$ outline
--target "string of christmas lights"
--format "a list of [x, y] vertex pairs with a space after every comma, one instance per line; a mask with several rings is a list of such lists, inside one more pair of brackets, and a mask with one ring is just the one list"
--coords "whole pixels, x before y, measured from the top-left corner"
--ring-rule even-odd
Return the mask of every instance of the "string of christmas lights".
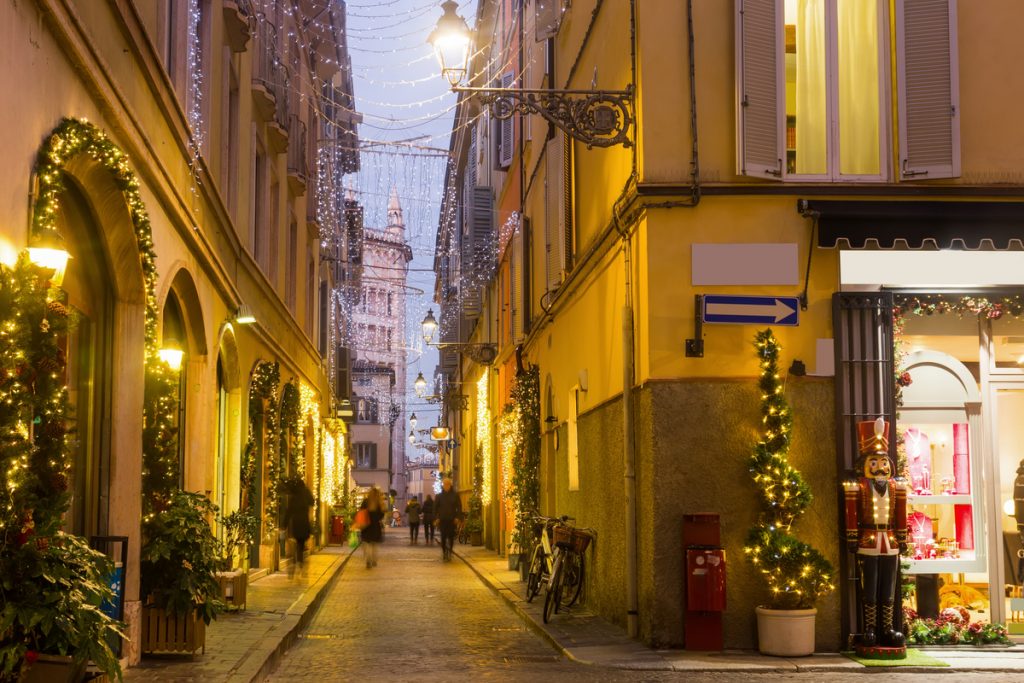
[[816, 600], [833, 590], [834, 569], [821, 553], [792, 535], [790, 529], [795, 519], [804, 513], [812, 499], [809, 487], [800, 474], [788, 461], [792, 423], [792, 417], [780, 381], [778, 360], [781, 347], [769, 328], [756, 334], [755, 343], [761, 374], [758, 385], [761, 393], [762, 433], [750, 458], [750, 472], [757, 488], [762, 510], [754, 527], [749, 531], [744, 551], [764, 577], [771, 593], [772, 607], [779, 609], [804, 609], [812, 606]]

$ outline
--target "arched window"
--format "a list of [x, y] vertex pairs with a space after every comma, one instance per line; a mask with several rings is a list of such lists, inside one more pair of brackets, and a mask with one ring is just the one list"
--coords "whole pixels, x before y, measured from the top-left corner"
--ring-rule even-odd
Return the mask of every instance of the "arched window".
[[69, 485], [71, 503], [66, 520], [67, 531], [83, 536], [107, 534], [110, 487], [110, 421], [112, 401], [113, 292], [111, 274], [98, 239], [102, 228], [84, 194], [69, 179], [61, 196], [58, 230], [65, 238], [70, 252], [81, 267], [69, 268], [63, 286], [77, 322], [69, 331], [67, 342], [67, 374], [68, 396], [77, 437], [70, 441], [75, 454]]
[[186, 453], [185, 449], [187, 441], [186, 428], [186, 410], [188, 350], [188, 339], [181, 305], [176, 294], [172, 291], [167, 294], [162, 320], [163, 329], [162, 342], [165, 348], [172, 339], [185, 353], [178, 371], [179, 376], [176, 414], [174, 424], [177, 430], [178, 470], [178, 485], [184, 490], [186, 479]]

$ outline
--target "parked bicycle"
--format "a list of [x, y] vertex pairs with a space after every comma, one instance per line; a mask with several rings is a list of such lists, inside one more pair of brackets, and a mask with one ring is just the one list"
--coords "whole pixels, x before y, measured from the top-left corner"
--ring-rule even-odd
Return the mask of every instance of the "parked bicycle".
[[[551, 542], [551, 531], [554, 526], [562, 521], [558, 518], [551, 518], [540, 516], [533, 516], [534, 546], [531, 556], [527, 578], [527, 601], [532, 602], [533, 598], [539, 593], [542, 586], [550, 575], [555, 548]], [[565, 522], [570, 518], [564, 517]]]
[[544, 622], [548, 623], [552, 614], [557, 613], [562, 607], [570, 607], [578, 601], [582, 593], [585, 577], [584, 553], [594, 537], [595, 532], [591, 529], [576, 528], [566, 523], [561, 523], [552, 528], [552, 538], [557, 551], [553, 559], [550, 577], [548, 581], [543, 614]]

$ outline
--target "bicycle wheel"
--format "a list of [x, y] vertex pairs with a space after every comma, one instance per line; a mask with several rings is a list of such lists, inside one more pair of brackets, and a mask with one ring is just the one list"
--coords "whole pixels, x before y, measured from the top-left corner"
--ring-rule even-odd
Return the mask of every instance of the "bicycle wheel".
[[548, 623], [552, 614], [557, 613], [562, 591], [562, 583], [561, 556], [555, 557], [555, 559], [545, 598], [543, 614], [543, 622]]
[[565, 597], [569, 598], [566, 606], [570, 607], [577, 603], [582, 594], [585, 581], [585, 565], [584, 556], [574, 551], [567, 560], [566, 567], [566, 581], [568, 594]]
[[544, 562], [544, 550], [542, 546], [538, 545], [534, 550], [528, 575], [526, 595], [528, 602], [532, 602], [533, 598], [539, 593], [542, 581]]

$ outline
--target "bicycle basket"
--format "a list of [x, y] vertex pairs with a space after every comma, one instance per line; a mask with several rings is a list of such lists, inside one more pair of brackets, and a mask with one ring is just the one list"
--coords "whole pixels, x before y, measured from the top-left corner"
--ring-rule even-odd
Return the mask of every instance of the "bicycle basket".
[[573, 531], [572, 527], [559, 524], [554, 526], [552, 529], [553, 545], [567, 547], [572, 546], [572, 535]]
[[586, 551], [593, 538], [590, 533], [577, 529], [572, 529], [571, 536], [571, 541], [570, 545], [575, 552], [582, 554]]

